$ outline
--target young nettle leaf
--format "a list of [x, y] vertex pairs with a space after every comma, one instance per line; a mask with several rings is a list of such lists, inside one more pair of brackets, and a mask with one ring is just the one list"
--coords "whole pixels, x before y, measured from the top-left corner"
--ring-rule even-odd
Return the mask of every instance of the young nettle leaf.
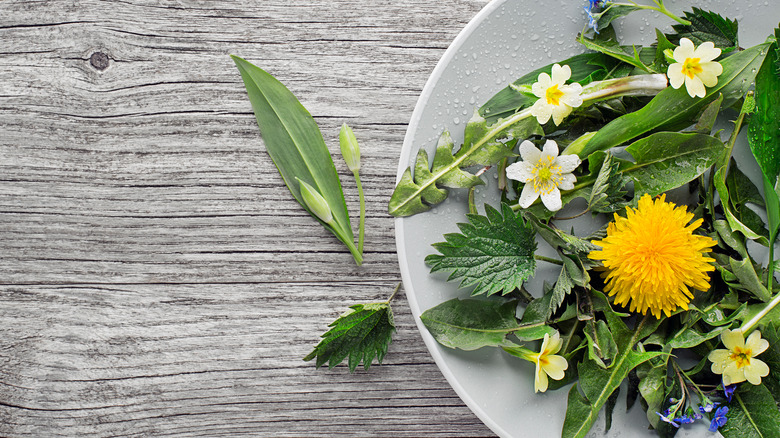
[[533, 227], [525, 222], [521, 216], [513, 212], [509, 205], [502, 203], [500, 211], [486, 204], [485, 215], [468, 214], [469, 223], [458, 224], [461, 233], [445, 234], [445, 241], [432, 245], [441, 254], [433, 254], [426, 257], [424, 262], [431, 267], [431, 272], [444, 271], [452, 271], [448, 280], [461, 279], [460, 286], [465, 287], [475, 286], [472, 295], [486, 294], [491, 295], [498, 293], [506, 294], [520, 288], [524, 282], [534, 274], [536, 265], [534, 255], [536, 249], [535, 234]]
[[330, 324], [331, 329], [322, 335], [322, 339], [312, 352], [305, 357], [305, 361], [316, 359], [316, 367], [318, 368], [327, 362], [329, 368], [333, 368], [347, 358], [350, 372], [354, 372], [355, 368], [362, 362], [367, 371], [375, 358], [381, 364], [391, 342], [395, 328], [392, 310], [388, 302], [384, 302], [361, 304], [356, 304]]
[[590, 196], [588, 198], [588, 210], [597, 213], [612, 213], [623, 209], [628, 203], [623, 199], [627, 191], [623, 190], [628, 180], [623, 174], [619, 172], [619, 163], [612, 160], [612, 154], [607, 153], [605, 157], [596, 179], [591, 188]]
[[688, 25], [682, 24], [672, 25], [675, 33], [666, 35], [670, 42], [679, 45], [680, 38], [688, 38], [697, 46], [704, 42], [710, 41], [714, 43], [715, 47], [721, 48], [723, 53], [727, 53], [738, 48], [738, 22], [721, 16], [719, 14], [694, 7], [692, 11], [685, 11], [685, 18], [691, 23]]

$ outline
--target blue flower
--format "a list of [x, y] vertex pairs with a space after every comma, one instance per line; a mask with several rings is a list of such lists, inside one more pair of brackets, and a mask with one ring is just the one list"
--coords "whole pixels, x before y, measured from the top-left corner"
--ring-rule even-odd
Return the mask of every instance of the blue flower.
[[[585, 6], [584, 9], [587, 15], [588, 19], [588, 27], [592, 28], [597, 34], [599, 33], [598, 28], [597, 21], [594, 16], [592, 10], [593, 4], [593, 0], [590, 0], [590, 1], [589, 5]], [[595, 2], [596, 4], [599, 2]]]
[[668, 411], [664, 414], [666, 414], [666, 416], [658, 412], [655, 413], [660, 417], [662, 421], [666, 422], [677, 428], [679, 428], [679, 424], [678, 424], [671, 418], [669, 418], [670, 415]]
[[686, 415], [684, 415], [680, 417], [676, 419], [676, 420], [680, 422], [680, 424], [690, 424], [695, 422], [696, 420], [696, 418]]
[[719, 405], [721, 403], [715, 402], [711, 403], [709, 403], [703, 406], [699, 406], [699, 409], [701, 413], [709, 413]]
[[732, 397], [737, 386], [737, 384], [730, 384], [732, 385], [728, 385], [724, 386], [724, 395], [729, 402], [731, 402], [732, 398]]
[[729, 410], [728, 407], [724, 406], [717, 409], [713, 418], [712, 418], [710, 426], [708, 430], [711, 432], [715, 432], [721, 427], [726, 424], [727, 420], [726, 414], [727, 414]]

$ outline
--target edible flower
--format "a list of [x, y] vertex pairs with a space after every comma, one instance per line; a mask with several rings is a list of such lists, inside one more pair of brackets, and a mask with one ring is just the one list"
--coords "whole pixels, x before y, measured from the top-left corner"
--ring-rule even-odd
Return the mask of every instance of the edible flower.
[[729, 408], [725, 406], [718, 408], [716, 412], [711, 421], [710, 426], [708, 430], [711, 432], [715, 432], [721, 427], [726, 424], [727, 420], [726, 414], [729, 412]]
[[670, 424], [676, 428], [680, 428], [680, 425], [674, 421], [675, 420], [671, 418], [672, 414], [670, 414], [667, 410], [665, 413], [666, 415], [656, 412], [656, 413], [661, 419], [663, 421]]
[[574, 107], [579, 107], [584, 102], [581, 96], [582, 86], [577, 83], [566, 85], [565, 83], [571, 76], [571, 68], [567, 65], [553, 64], [551, 76], [544, 72], [539, 74], [537, 82], [531, 85], [531, 92], [538, 98], [531, 108], [531, 113], [541, 125], [547, 123], [551, 117], [556, 125], [560, 125], [564, 118], [569, 115]]
[[539, 354], [532, 355], [530, 359], [536, 364], [534, 387], [535, 392], [545, 392], [548, 387], [548, 376], [555, 380], [559, 380], [563, 379], [565, 370], [569, 367], [565, 358], [559, 355], [555, 354], [560, 351], [562, 344], [559, 333], [557, 331], [551, 338], [549, 334], [545, 334]]
[[761, 384], [761, 378], [770, 374], [768, 365], [755, 357], [767, 349], [769, 345], [768, 340], [762, 339], [759, 331], [753, 331], [746, 340], [741, 330], [725, 330], [721, 335], [721, 340], [726, 349], [716, 349], [709, 354], [708, 359], [713, 362], [711, 368], [714, 373], [723, 375], [724, 386], [742, 382], [746, 380], [755, 386]]
[[731, 402], [734, 392], [737, 386], [737, 384], [732, 384], [730, 385], [724, 385], [724, 395], [727, 400], [727, 401]]
[[588, 258], [601, 261], [606, 270], [602, 276], [606, 279], [604, 291], [615, 297], [615, 303], [625, 306], [630, 305], [630, 311], [645, 314], [649, 310], [656, 318], [660, 318], [662, 313], [668, 316], [678, 308], [688, 309], [688, 304], [693, 297], [690, 289], [707, 290], [709, 286], [708, 272], [714, 271], [713, 259], [705, 255], [716, 243], [711, 237], [693, 234], [704, 220], [700, 219], [689, 224], [694, 215], [687, 212], [686, 208], [665, 201], [665, 194], [655, 199], [646, 194], [639, 199], [637, 209], [626, 207], [626, 218], [615, 213], [613, 222], [608, 224], [606, 238], [591, 242], [602, 249], [589, 252]]
[[714, 61], [721, 53], [721, 49], [715, 48], [713, 42], [704, 42], [697, 49], [689, 38], [680, 38], [680, 46], [674, 49], [673, 57], [676, 62], [668, 66], [667, 75], [671, 86], [676, 89], [680, 88], [684, 82], [688, 94], [692, 97], [703, 97], [707, 94], [705, 87], [714, 87], [718, 81], [717, 77], [724, 71], [720, 63]]
[[551, 211], [558, 211], [562, 206], [560, 190], [573, 190], [576, 177], [571, 173], [582, 162], [577, 155], [558, 155], [559, 151], [556, 141], [547, 140], [541, 152], [532, 142], [526, 140], [520, 145], [519, 150], [522, 160], [514, 163], [506, 168], [506, 174], [508, 178], [525, 183], [518, 202], [522, 208], [528, 208], [539, 196], [546, 208]]

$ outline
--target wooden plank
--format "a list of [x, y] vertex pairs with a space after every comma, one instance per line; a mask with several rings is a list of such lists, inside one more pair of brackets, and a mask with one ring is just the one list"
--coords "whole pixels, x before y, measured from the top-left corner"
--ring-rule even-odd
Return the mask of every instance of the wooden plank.
[[[423, 345], [402, 293], [394, 304], [398, 332], [383, 365], [350, 374], [343, 365], [329, 371], [302, 361], [331, 321], [351, 303], [385, 299], [399, 279], [392, 220], [385, 212], [407, 123], [426, 78], [453, 38], [487, 1], [267, 0], [230, 1], [214, 0], [36, 1], [6, 0], [0, 3], [0, 350], [0, 437], [125, 436], [485, 436], [491, 433], [465, 406], [442, 377]], [[361, 142], [368, 211], [365, 266], [356, 267], [346, 250], [293, 202], [264, 149], [241, 80], [228, 55], [237, 54], [270, 71], [293, 90], [320, 125], [342, 175], [348, 175], [336, 148], [339, 125], [349, 123]], [[351, 211], [357, 208], [354, 184], [342, 178]]]

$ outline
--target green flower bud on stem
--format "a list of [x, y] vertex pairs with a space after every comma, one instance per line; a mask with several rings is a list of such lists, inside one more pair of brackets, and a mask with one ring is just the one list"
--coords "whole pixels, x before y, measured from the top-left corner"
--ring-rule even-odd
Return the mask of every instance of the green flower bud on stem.
[[360, 170], [360, 152], [357, 140], [351, 128], [344, 123], [341, 128], [339, 136], [340, 148], [342, 155], [349, 169], [354, 173]]
[[333, 217], [331, 209], [324, 197], [312, 186], [296, 177], [296, 179], [299, 183], [302, 199], [311, 212], [328, 225], [333, 225]]

